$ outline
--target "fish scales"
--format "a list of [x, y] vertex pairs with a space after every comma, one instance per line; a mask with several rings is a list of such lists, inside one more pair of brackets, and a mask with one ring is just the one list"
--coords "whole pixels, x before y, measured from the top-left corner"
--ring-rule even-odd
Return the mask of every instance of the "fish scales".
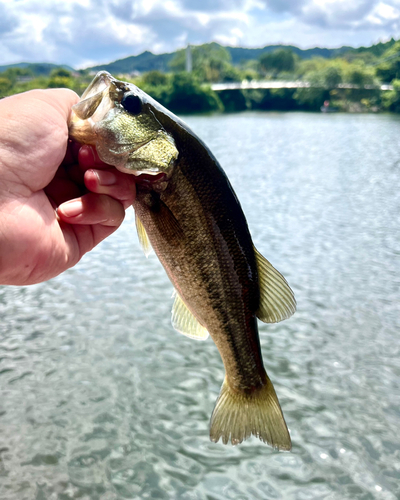
[[182, 121], [134, 85], [116, 79], [106, 72], [100, 72], [86, 90], [79, 103], [74, 106], [70, 124], [70, 136], [80, 142], [95, 145], [100, 158], [124, 172], [137, 175], [137, 195], [134, 204], [139, 239], [146, 254], [152, 246], [177, 291], [172, 314], [172, 323], [176, 331], [203, 341], [210, 334], [219, 351], [226, 371], [226, 375], [210, 421], [210, 439], [236, 445], [253, 434], [277, 449], [287, 450], [291, 448], [290, 436], [273, 386], [264, 368], [257, 325], [257, 317], [265, 322], [278, 322], [291, 316], [295, 310], [294, 295], [283, 276], [255, 249], [241, 206], [224, 171], [207, 147]]
[[[207, 329], [220, 350], [224, 352], [223, 358], [228, 377], [232, 380], [234, 385], [249, 389], [260, 384], [264, 374], [257, 330], [254, 318], [259, 302], [258, 276], [254, 254], [245, 219], [239, 205], [235, 204], [235, 210], [227, 210], [234, 199], [231, 189], [225, 189], [222, 197], [219, 183], [213, 184], [210, 179], [215, 179], [216, 173], [211, 177], [206, 175], [199, 169], [189, 168], [185, 161], [177, 163], [173, 177], [160, 197], [179, 223], [184, 236], [178, 235], [176, 240], [166, 242], [163, 236], [163, 222], [161, 213], [158, 209], [150, 210], [146, 203], [148, 192], [139, 186], [134, 207], [147, 231], [151, 243], [178, 292], [191, 311], [195, 311], [198, 319]], [[221, 177], [221, 183], [228, 183], [225, 175], [214, 165]], [[189, 210], [182, 211], [182, 204], [189, 206]], [[203, 185], [202, 190], [196, 190], [195, 185]], [[246, 241], [248, 244], [239, 245], [237, 241]], [[204, 211], [203, 206], [209, 207]]]

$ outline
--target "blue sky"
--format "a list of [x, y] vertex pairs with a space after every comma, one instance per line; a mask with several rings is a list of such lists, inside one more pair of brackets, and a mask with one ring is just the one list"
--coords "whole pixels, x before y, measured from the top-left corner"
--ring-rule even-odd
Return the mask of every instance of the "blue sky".
[[0, 65], [24, 61], [31, 62], [50, 62], [67, 64], [79, 68], [138, 54], [146, 50], [156, 53], [171, 52], [189, 43], [196, 44], [215, 41], [225, 45], [249, 47], [259, 47], [277, 43], [292, 44], [304, 48], [317, 46], [328, 47], [368, 45], [391, 37], [400, 38], [400, 0], [107, 0], [0, 0]]

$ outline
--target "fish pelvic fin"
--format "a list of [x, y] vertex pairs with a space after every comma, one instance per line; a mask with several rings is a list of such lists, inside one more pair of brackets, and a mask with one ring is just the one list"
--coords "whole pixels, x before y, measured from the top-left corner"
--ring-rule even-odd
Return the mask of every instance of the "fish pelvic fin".
[[197, 340], [207, 340], [209, 333], [198, 321], [190, 311], [177, 292], [175, 290], [175, 299], [172, 311], [172, 315], [171, 319], [173, 328], [178, 332], [190, 338]]
[[147, 233], [144, 227], [137, 214], [136, 212], [135, 215], [135, 219], [137, 232], [140, 244], [143, 250], [146, 257], [146, 258], [150, 255], [152, 251], [152, 247], [149, 240]]
[[256, 259], [259, 278], [260, 296], [260, 301], [259, 308], [256, 314], [259, 319], [266, 323], [277, 323], [292, 316], [296, 309], [296, 301], [294, 295], [285, 278], [273, 267], [271, 263], [254, 248]]
[[211, 417], [210, 426], [210, 439], [217, 443], [221, 437], [225, 445], [231, 440], [233, 445], [238, 444], [252, 435], [276, 449], [289, 451], [291, 447], [291, 438], [285, 422], [279, 402], [272, 383], [267, 376], [265, 384], [260, 388], [255, 390], [250, 394], [230, 389], [226, 376]]

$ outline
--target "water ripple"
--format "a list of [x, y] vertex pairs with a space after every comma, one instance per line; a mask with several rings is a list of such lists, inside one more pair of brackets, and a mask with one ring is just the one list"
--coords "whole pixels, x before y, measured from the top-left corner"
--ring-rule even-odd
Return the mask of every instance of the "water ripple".
[[0, 287], [0, 500], [140, 499], [225, 500], [269, 499], [300, 500], [395, 499], [400, 497], [400, 358], [399, 228], [400, 198], [398, 194], [400, 119], [386, 115], [246, 114], [187, 118], [191, 125], [208, 144], [226, 169], [244, 208], [256, 246], [284, 273], [296, 294], [299, 310], [293, 318], [279, 325], [260, 325], [260, 337], [266, 367], [277, 389], [293, 439], [292, 453], [275, 453], [254, 438], [236, 448], [209, 442], [208, 421], [224, 375], [221, 360], [213, 342], [196, 343], [174, 332], [170, 326], [171, 286], [155, 256], [145, 259], [136, 240], [132, 211], [119, 231], [82, 260], [79, 265], [47, 283], [28, 287]]

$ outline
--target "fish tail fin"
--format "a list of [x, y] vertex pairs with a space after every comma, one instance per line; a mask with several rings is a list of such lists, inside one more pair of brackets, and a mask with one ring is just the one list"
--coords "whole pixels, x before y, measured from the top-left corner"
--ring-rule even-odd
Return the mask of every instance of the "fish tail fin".
[[210, 427], [210, 439], [215, 442], [222, 438], [223, 443], [227, 444], [230, 438], [233, 445], [238, 444], [253, 435], [275, 448], [281, 450], [291, 450], [291, 440], [273, 384], [267, 376], [266, 382], [261, 388], [254, 390], [251, 394], [235, 391], [230, 388], [226, 376], [224, 381], [211, 418]]

